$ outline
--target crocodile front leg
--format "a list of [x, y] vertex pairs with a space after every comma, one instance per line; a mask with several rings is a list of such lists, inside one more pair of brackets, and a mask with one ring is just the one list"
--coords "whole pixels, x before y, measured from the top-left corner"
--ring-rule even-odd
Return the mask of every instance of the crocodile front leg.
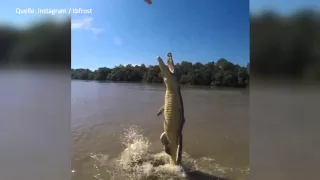
[[163, 113], [164, 109], [164, 105], [162, 105], [159, 110], [157, 114], [157, 116], [159, 116]]

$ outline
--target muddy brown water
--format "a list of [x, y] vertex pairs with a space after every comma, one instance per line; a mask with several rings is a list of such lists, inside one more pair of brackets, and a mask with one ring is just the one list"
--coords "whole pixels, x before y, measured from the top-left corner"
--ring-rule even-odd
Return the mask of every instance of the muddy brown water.
[[[133, 126], [137, 129], [130, 138], [136, 139], [126, 143], [128, 147], [136, 147], [140, 134], [145, 140], [141, 143], [148, 144], [148, 154], [154, 154], [160, 153], [162, 149], [159, 137], [163, 130], [163, 117], [157, 117], [156, 113], [164, 101], [164, 86], [160, 84], [149, 84], [145, 85], [130, 83], [109, 83], [78, 81], [72, 81], [71, 87], [72, 91], [72, 119], [71, 123], [73, 136], [72, 170], [74, 180], [113, 179], [126, 179], [119, 175], [119, 168], [116, 164], [126, 148], [124, 144], [124, 132]], [[230, 179], [249, 179], [249, 96], [248, 89], [215, 88], [199, 87], [182, 87], [182, 94], [184, 101], [186, 122], [184, 128], [183, 150], [185, 154], [185, 160], [187, 168], [193, 169], [192, 173], [198, 173], [223, 177]], [[144, 174], [137, 179], [167, 179], [171, 177], [170, 172], [164, 172], [160, 175], [151, 175], [160, 171], [151, 167], [138, 172]], [[192, 176], [198, 176], [194, 179], [201, 179], [200, 176], [188, 173], [182, 179], [192, 179]], [[130, 154], [142, 153], [144, 147], [130, 149], [138, 152]], [[128, 176], [130, 180], [130, 173], [126, 172]], [[202, 175], [203, 179], [210, 179]]]

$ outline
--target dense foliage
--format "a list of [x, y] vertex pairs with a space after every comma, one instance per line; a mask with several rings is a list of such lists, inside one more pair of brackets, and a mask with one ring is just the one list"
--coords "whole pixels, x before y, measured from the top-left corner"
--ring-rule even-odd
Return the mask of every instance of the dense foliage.
[[301, 11], [289, 16], [280, 16], [272, 12], [266, 12], [260, 15], [252, 15], [250, 22], [250, 61], [251, 67], [250, 71], [252, 79], [257, 77], [288, 78], [314, 80], [320, 80], [320, 14], [312, 11]]
[[[175, 67], [180, 84], [201, 85], [233, 86], [239, 86], [244, 87], [248, 85], [249, 79], [248, 68], [239, 66], [232, 63], [221, 57], [216, 63], [212, 62], [206, 64], [198, 63], [193, 64], [189, 62], [185, 61], [176, 64]], [[159, 66], [158, 65], [146, 67], [143, 63], [141, 66], [137, 66], [127, 65], [125, 66], [121, 65], [111, 69], [104, 67], [94, 71], [90, 71], [89, 69], [72, 69], [72, 79], [91, 80], [99, 80], [122, 81], [137, 82], [158, 83], [162, 83], [163, 81]]]
[[29, 27], [23, 28], [17, 28], [5, 25], [0, 25], [0, 66], [9, 65], [12, 67], [17, 67], [22, 65], [41, 66], [51, 67], [56, 66], [70, 69], [71, 63], [71, 19], [67, 19], [64, 21], [59, 22], [50, 20], [48, 21], [42, 21], [33, 25]]

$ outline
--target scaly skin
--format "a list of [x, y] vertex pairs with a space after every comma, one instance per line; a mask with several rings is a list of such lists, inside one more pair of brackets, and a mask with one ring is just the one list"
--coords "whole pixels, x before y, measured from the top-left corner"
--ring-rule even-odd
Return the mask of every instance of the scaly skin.
[[168, 67], [165, 65], [160, 57], [158, 57], [159, 66], [163, 77], [165, 86], [166, 86], [165, 99], [164, 105], [161, 107], [158, 113], [158, 116], [163, 113], [164, 117], [164, 132], [160, 137], [161, 141], [165, 148], [165, 152], [171, 156], [170, 163], [175, 165], [180, 164], [181, 160], [182, 150], [182, 131], [185, 120], [184, 117], [184, 111], [182, 98], [180, 90], [180, 86], [177, 80], [176, 76], [174, 72], [174, 66], [171, 53], [168, 53]]

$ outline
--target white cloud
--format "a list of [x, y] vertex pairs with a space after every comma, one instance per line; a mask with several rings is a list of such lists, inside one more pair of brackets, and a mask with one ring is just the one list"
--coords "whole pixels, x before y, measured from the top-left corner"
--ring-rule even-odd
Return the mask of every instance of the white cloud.
[[92, 24], [93, 18], [84, 18], [82, 19], [72, 19], [71, 22], [71, 28], [74, 30], [86, 30], [91, 31], [95, 34], [101, 33], [102, 29], [95, 27], [94, 28]]
[[94, 34], [97, 34], [101, 32], [103, 30], [99, 28], [93, 28], [91, 29]]
[[74, 29], [87, 29], [92, 28], [92, 20], [94, 19], [90, 18], [86, 18], [82, 19], [72, 19], [71, 24], [71, 28]]
[[121, 38], [117, 37], [114, 37], [113, 41], [115, 45], [119, 46], [122, 45], [122, 41]]

